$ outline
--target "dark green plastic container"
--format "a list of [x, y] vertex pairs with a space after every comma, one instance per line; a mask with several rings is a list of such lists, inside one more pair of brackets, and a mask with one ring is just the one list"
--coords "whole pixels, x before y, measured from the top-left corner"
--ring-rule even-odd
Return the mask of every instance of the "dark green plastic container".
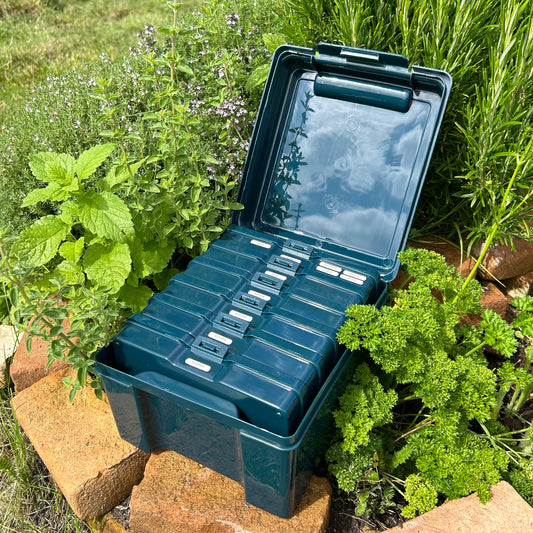
[[154, 297], [144, 311], [132, 317], [110, 345], [97, 352], [96, 369], [101, 376], [122, 438], [144, 450], [173, 449], [243, 484], [248, 502], [281, 517], [291, 517], [331, 437], [331, 411], [360, 357], [338, 346], [335, 332], [345, 319], [344, 310], [349, 304], [383, 304], [387, 297], [387, 283], [395, 277], [399, 267], [397, 254], [405, 245], [452, 82], [445, 72], [410, 66], [403, 56], [320, 43], [317, 50], [288, 46], [280, 47], [275, 53], [248, 152], [238, 198], [245, 208], [234, 213], [231, 227], [182, 273], [175, 276], [166, 290]]

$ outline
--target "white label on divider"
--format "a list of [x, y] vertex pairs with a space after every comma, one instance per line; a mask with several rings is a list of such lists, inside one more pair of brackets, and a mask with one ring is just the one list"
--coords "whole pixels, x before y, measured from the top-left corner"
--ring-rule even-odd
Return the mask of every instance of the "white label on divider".
[[363, 285], [365, 281], [345, 274], [341, 274], [340, 277], [342, 279], [358, 285]]
[[352, 271], [345, 269], [343, 272], [344, 275], [359, 279], [363, 281], [364, 281], [368, 278], [365, 275]]
[[316, 270], [322, 272], [336, 277], [339, 276], [339, 272], [334, 270], [331, 270], [322, 266], [318, 265], [316, 268]]
[[327, 269], [335, 271], [339, 273], [342, 271], [342, 267], [339, 267], [330, 263], [324, 261], [320, 261], [319, 266], [324, 268]]
[[262, 293], [253, 290], [249, 290], [248, 293], [249, 295], [254, 296], [266, 301], [270, 301], [271, 297]]
[[222, 343], [226, 345], [231, 345], [233, 341], [229, 338], [219, 334], [213, 331], [212, 331], [208, 333], [208, 337], [212, 339]]
[[263, 241], [262, 241], [255, 239], [250, 240], [251, 244], [264, 248], [269, 249], [270, 249], [272, 245]]
[[211, 366], [208, 365], [199, 361], [195, 360], [191, 358], [187, 358], [185, 361], [186, 364], [204, 372], [208, 372], [211, 370]]
[[245, 314], [233, 309], [232, 308], [229, 312], [230, 315], [243, 320], [250, 322], [253, 320], [253, 317], [249, 315]]
[[264, 272], [266, 274], [281, 280], [283, 281], [287, 280], [287, 276], [268, 270]]
[[299, 263], [301, 263], [301, 259], [296, 258], [285, 254], [281, 254], [280, 257], [291, 260], [292, 261]]

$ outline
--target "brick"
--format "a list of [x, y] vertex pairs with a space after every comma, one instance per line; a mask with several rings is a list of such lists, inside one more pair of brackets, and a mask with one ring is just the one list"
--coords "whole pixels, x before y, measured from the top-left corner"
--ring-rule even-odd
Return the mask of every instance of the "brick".
[[[513, 239], [514, 249], [507, 245], [497, 244], [491, 247], [487, 253], [482, 263], [486, 270], [480, 269], [477, 276], [490, 281], [494, 279], [501, 280], [506, 280], [518, 276], [524, 275], [533, 270], [533, 243], [520, 239]], [[482, 246], [473, 247], [473, 253], [479, 254]]]
[[524, 533], [533, 531], [533, 510], [507, 482], [503, 481], [492, 487], [492, 498], [485, 504], [481, 503], [475, 494], [459, 499], [450, 501], [441, 506], [403, 524], [388, 530], [388, 533], [510, 533]]
[[18, 335], [15, 328], [10, 325], [0, 325], [0, 387], [5, 387], [7, 384], [7, 364], [13, 355], [18, 344]]
[[240, 484], [172, 451], [160, 451], [152, 454], [148, 462], [143, 480], [132, 492], [130, 526], [135, 533], [232, 533], [238, 532], [255, 533], [321, 533], [327, 528], [331, 502], [331, 489], [328, 480], [314, 476], [294, 516], [287, 520], [275, 516], [246, 503], [243, 488]]
[[[38, 337], [33, 337], [29, 353], [26, 347], [26, 343], [27, 333], [24, 333], [16, 351], [10, 369], [10, 375], [15, 387], [15, 392], [17, 393], [29, 387], [41, 379], [61, 369], [70, 367], [70, 364], [65, 361], [56, 360], [47, 369], [49, 343], [44, 341]], [[68, 328], [69, 324], [66, 321], [63, 325]]]
[[481, 303], [482, 307], [486, 309], [490, 309], [504, 317], [506, 313], [508, 303], [505, 294], [493, 283], [488, 282], [483, 284], [483, 293], [481, 299]]
[[86, 388], [77, 394], [72, 404], [68, 401], [69, 392], [62, 383], [62, 378], [72, 376], [73, 372], [67, 368], [49, 375], [17, 394], [13, 401], [14, 412], [25, 432], [75, 513], [83, 520], [91, 520], [104, 514], [122, 501], [130, 493], [133, 486], [140, 481], [148, 455], [120, 438], [108, 403], [97, 399], [91, 388]]

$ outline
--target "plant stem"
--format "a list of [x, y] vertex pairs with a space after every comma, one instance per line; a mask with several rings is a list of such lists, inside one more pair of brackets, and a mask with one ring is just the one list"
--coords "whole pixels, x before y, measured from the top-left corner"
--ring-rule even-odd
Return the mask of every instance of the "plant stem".
[[518, 154], [516, 155], [517, 161], [515, 169], [506, 189], [500, 205], [489, 235], [485, 242], [480, 254], [472, 270], [462, 285], [459, 291], [453, 301], [455, 305], [468, 285], [472, 280], [476, 274], [498, 232], [500, 224], [505, 217], [504, 215], [509, 195], [520, 170], [524, 164], [524, 160]]
[[416, 432], [433, 423], [436, 422], [436, 418], [429, 420], [422, 424], [408, 431], [388, 444], [387, 444], [386, 448], [390, 447], [391, 446], [397, 442], [411, 434]]

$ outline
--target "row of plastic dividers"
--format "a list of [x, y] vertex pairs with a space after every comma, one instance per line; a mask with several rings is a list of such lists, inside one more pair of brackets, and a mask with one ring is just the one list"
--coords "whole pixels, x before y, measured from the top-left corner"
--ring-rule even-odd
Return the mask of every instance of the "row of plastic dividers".
[[[252, 359], [266, 363], [277, 371], [284, 373], [288, 370], [287, 366], [294, 370], [303, 365], [311, 367], [316, 375], [316, 380], [310, 380], [320, 384], [327, 375], [321, 360], [314, 351], [302, 346], [298, 347], [291, 343], [278, 338], [252, 335], [247, 336], [230, 335], [229, 331], [219, 327], [216, 320], [225, 316], [237, 323], [242, 324], [239, 319], [228, 314], [220, 313], [215, 320], [210, 320], [199, 314], [192, 314], [185, 310], [171, 306], [163, 298], [151, 302], [143, 314], [133, 318], [132, 322], [143, 323], [164, 335], [180, 339], [185, 342], [188, 332], [194, 338], [189, 344], [189, 348], [194, 349], [201, 341], [210, 342], [206, 339], [220, 343], [232, 351], [237, 357], [241, 355], [247, 359]], [[251, 356], [252, 346], [259, 354], [265, 347], [281, 354], [275, 361], [271, 360], [276, 353], [271, 352], [270, 358], [262, 359], [258, 356]]]
[[[315, 393], [325, 380], [337, 359], [337, 347], [334, 332], [344, 319], [344, 310], [348, 303], [362, 302], [361, 291], [340, 289], [333, 284], [313, 278], [311, 272], [298, 273], [312, 257], [313, 247], [294, 243], [295, 256], [284, 253], [287, 246], [248, 235], [242, 235], [238, 248], [215, 242], [205, 254], [193, 260], [185, 272], [174, 277], [165, 291], [153, 297], [143, 313], [134, 316], [128, 321], [142, 328], [156, 329], [159, 334], [184, 344], [184, 348], [198, 355], [217, 353], [222, 361], [232, 346], [228, 360], [249, 366], [267, 379], [273, 379], [290, 386], [290, 382], [301, 382], [295, 389]], [[335, 290], [339, 291], [340, 307], [336, 309], [329, 300], [318, 303], [315, 288], [322, 284], [330, 297]], [[315, 271], [338, 276], [335, 265], [315, 260]], [[297, 284], [300, 280], [311, 281], [310, 292], [293, 290], [292, 283]], [[317, 374], [318, 382], [305, 371], [306, 364]], [[359, 273], [360, 278], [355, 285], [362, 286], [367, 278]], [[311, 400], [300, 397], [303, 411]], [[315, 311], [318, 321], [308, 317], [310, 308]], [[332, 324], [325, 319], [336, 315], [338, 324]], [[303, 305], [301, 316], [292, 311]], [[344, 294], [354, 301], [342, 301]], [[243, 252], [243, 244], [253, 248]], [[281, 307], [289, 302], [289, 309]], [[285, 328], [285, 335], [278, 334]], [[205, 304], [208, 300], [215, 305]]]

